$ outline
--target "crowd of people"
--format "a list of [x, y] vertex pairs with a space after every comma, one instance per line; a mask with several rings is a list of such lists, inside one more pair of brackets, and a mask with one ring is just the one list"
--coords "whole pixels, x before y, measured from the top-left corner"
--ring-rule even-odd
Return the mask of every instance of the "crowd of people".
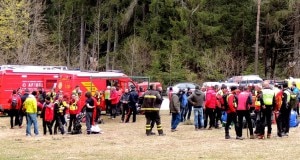
[[[266, 82], [261, 85], [233, 86], [228, 89], [227, 85], [204, 87], [201, 88], [197, 86], [194, 91], [188, 88], [187, 90], [182, 89], [175, 93], [170, 89], [168, 97], [170, 101], [169, 105], [171, 117], [171, 132], [177, 131], [178, 124], [182, 122], [189, 122], [194, 125], [196, 131], [205, 129], [212, 130], [213, 128], [220, 129], [224, 124], [225, 130], [225, 139], [230, 139], [229, 129], [234, 125], [235, 135], [236, 139], [242, 140], [244, 138], [242, 134], [243, 128], [249, 129], [251, 139], [259, 138], [257, 139], [271, 138], [272, 132], [272, 118], [277, 122], [277, 137], [288, 136], [289, 132], [291, 111], [298, 112], [299, 116], [299, 109], [300, 93], [295, 83], [290, 89], [286, 83], [272, 87]], [[78, 86], [72, 91], [71, 95], [65, 94], [61, 91], [57, 92], [53, 89], [47, 92], [40, 88], [36, 91], [30, 93], [28, 89], [22, 90], [23, 89], [14, 90], [11, 97], [8, 101], [12, 106], [9, 112], [10, 120], [10, 125], [12, 129], [17, 126], [22, 128], [23, 124], [23, 117], [26, 116], [26, 135], [31, 137], [31, 126], [33, 125], [35, 135], [39, 135], [37, 115], [39, 109], [41, 112], [40, 118], [42, 118], [43, 134], [46, 135], [48, 130], [50, 135], [59, 133], [64, 134], [73, 132], [78, 114], [84, 113], [86, 121], [86, 133], [91, 135], [93, 126], [99, 122], [101, 114], [101, 108], [106, 108], [106, 113], [112, 121], [119, 115], [122, 123], [129, 123], [132, 114], [132, 123], [136, 122], [136, 116], [139, 108], [140, 112], [144, 114], [146, 119], [146, 135], [149, 136], [156, 134], [152, 131], [156, 123], [158, 135], [162, 136], [164, 135], [159, 112], [163, 101], [162, 88], [156, 88], [151, 84], [148, 90], [140, 96], [133, 85], [128, 89], [122, 90], [113, 86], [107, 86], [106, 90], [102, 91], [97, 91], [93, 94], [87, 91], [82, 97], [82, 92]], [[193, 112], [194, 118], [193, 123], [191, 123], [191, 116]], [[84, 104], [81, 104], [80, 98], [84, 98]], [[69, 123], [67, 123], [67, 114], [69, 117]], [[267, 127], [267, 131], [265, 135], [265, 127]]]
[[[106, 112], [113, 121], [118, 115], [122, 115], [121, 122], [124, 123], [129, 123], [132, 114], [132, 122], [136, 122], [137, 108], [139, 97], [134, 85], [130, 87], [130, 91], [126, 88], [123, 94], [122, 89], [112, 86], [107, 86], [107, 89], [103, 91], [97, 91], [93, 94], [88, 91], [82, 96], [82, 92], [77, 85], [70, 95], [66, 93], [65, 94], [60, 90], [56, 92], [54, 88], [47, 93], [43, 88], [39, 87], [36, 91], [31, 92], [27, 89], [22, 90], [21, 88], [12, 91], [12, 95], [8, 102], [10, 105], [10, 110], [7, 112], [10, 117], [10, 126], [12, 130], [17, 126], [22, 129], [23, 125], [23, 117], [26, 117], [26, 135], [31, 137], [31, 126], [34, 125], [34, 134], [39, 135], [37, 120], [38, 116], [38, 111], [41, 111], [40, 118], [42, 118], [43, 134], [46, 135], [48, 130], [50, 135], [57, 134], [57, 129], [61, 134], [74, 133], [75, 124], [79, 114], [84, 113], [86, 124], [87, 135], [92, 133], [91, 127], [100, 122], [101, 108], [106, 108]], [[66, 122], [69, 117], [69, 123]], [[84, 102], [80, 100], [84, 98]], [[67, 131], [64, 129], [67, 128]]]
[[[188, 87], [187, 91], [183, 89], [179, 90], [178, 93], [173, 93], [172, 88], [169, 94], [170, 104], [170, 111], [172, 115], [171, 126], [171, 132], [177, 131], [177, 127], [179, 123], [190, 119], [191, 107], [193, 107], [194, 115], [194, 125], [196, 131], [208, 128], [209, 131], [213, 128], [220, 128], [220, 124], [225, 123], [225, 139], [230, 139], [229, 129], [232, 124], [234, 125], [236, 139], [243, 140], [242, 129], [246, 126], [250, 133], [250, 139], [259, 138], [257, 139], [271, 138], [272, 132], [272, 119], [275, 119], [277, 126], [277, 137], [288, 136], [290, 125], [290, 117], [291, 113], [299, 113], [299, 106], [300, 94], [295, 82], [290, 89], [287, 83], [283, 83], [282, 85], [276, 84], [272, 88], [269, 83], [265, 82], [261, 85], [256, 85], [238, 86], [240, 87], [233, 86], [228, 90], [227, 86], [223, 85], [219, 88], [218, 86], [202, 87], [201, 89], [197, 86], [193, 93]], [[297, 116], [294, 117], [295, 125], [298, 125]], [[267, 134], [265, 134], [265, 127], [267, 127]], [[225, 116], [226, 120], [222, 120]]]

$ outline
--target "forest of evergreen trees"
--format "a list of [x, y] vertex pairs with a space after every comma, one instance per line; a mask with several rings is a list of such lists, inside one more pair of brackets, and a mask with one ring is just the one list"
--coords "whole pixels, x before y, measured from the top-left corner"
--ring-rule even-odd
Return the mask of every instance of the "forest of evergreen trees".
[[300, 0], [0, 0], [0, 64], [66, 65], [70, 68], [79, 68], [83, 70], [121, 70], [131, 76], [150, 76], [152, 80], [160, 81], [166, 84], [182, 81], [193, 81], [197, 82], [223, 80], [234, 75], [255, 74], [255, 54], [257, 14], [260, 7], [258, 58], [258, 73], [261, 77], [271, 79], [281, 79], [289, 76], [300, 77], [299, 27], [300, 9]]

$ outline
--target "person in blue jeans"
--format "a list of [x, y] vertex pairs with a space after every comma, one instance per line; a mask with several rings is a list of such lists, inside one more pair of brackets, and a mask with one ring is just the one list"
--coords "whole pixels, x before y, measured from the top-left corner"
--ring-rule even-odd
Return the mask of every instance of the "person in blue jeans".
[[25, 111], [27, 120], [26, 135], [27, 136], [31, 136], [31, 129], [32, 123], [34, 126], [34, 133], [36, 136], [40, 133], [38, 131], [37, 114], [37, 103], [36, 98], [32, 95], [30, 94], [26, 100], [25, 100], [24, 104], [24, 108], [23, 108]]
[[186, 120], [185, 117], [187, 110], [187, 102], [188, 104], [187, 96], [185, 92], [185, 90], [180, 90], [180, 95], [179, 99], [180, 103], [180, 116], [181, 122], [184, 122]]
[[181, 118], [180, 109], [180, 99], [179, 101], [180, 92], [178, 93], [173, 93], [171, 97], [170, 105], [169, 108], [170, 106], [170, 111], [172, 115], [171, 124], [171, 132], [177, 131], [176, 129], [181, 119], [180, 116]]
[[199, 129], [204, 128], [203, 110], [204, 109], [203, 106], [205, 98], [205, 94], [200, 90], [199, 86], [196, 86], [195, 91], [196, 92], [192, 93], [188, 98], [188, 100], [194, 107], [194, 120], [195, 130], [197, 131]]

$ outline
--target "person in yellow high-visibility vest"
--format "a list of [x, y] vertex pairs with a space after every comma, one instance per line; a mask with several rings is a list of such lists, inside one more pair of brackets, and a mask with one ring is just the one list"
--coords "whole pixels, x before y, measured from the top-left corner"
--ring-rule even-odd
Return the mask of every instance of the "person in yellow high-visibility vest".
[[[258, 138], [260, 139], [264, 139], [265, 135], [265, 127], [267, 124], [267, 138], [271, 138], [272, 124], [271, 120], [272, 116], [272, 113], [275, 108], [276, 103], [275, 96], [275, 91], [271, 89], [269, 83], [264, 81], [263, 86], [261, 101], [261, 107], [260, 111], [262, 114], [261, 118], [261, 122], [263, 122], [263, 124], [259, 130], [259, 134]], [[264, 123], [265, 121], [266, 123], [266, 124]]]
[[110, 104], [111, 100], [110, 102], [111, 87], [109, 86], [106, 87], [108, 88], [104, 91], [104, 95], [106, 107], [106, 114], [109, 114], [110, 108]]

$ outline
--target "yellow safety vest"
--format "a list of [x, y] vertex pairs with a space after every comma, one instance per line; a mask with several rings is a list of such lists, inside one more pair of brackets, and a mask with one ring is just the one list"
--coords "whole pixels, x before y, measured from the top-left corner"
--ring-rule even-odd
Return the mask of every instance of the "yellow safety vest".
[[262, 90], [263, 96], [263, 101], [265, 105], [272, 105], [273, 103], [273, 99], [275, 95], [275, 92], [273, 90], [269, 89], [264, 89]]

